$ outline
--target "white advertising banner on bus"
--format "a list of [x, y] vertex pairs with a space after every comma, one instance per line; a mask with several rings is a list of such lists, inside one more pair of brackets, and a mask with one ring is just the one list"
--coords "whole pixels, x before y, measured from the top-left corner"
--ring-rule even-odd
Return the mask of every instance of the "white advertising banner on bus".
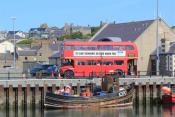
[[74, 51], [73, 54], [75, 56], [94, 56], [92, 57], [99, 56], [115, 56], [122, 57], [126, 56], [126, 51]]

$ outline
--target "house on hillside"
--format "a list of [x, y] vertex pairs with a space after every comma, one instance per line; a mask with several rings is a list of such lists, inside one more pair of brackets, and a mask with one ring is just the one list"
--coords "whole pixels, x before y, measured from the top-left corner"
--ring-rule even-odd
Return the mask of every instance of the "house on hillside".
[[35, 39], [56, 39], [64, 34], [65, 34], [63, 29], [60, 29], [56, 27], [44, 28], [38, 27], [40, 28], [31, 28], [29, 31], [29, 37]]
[[[110, 37], [114, 37], [121, 38], [122, 41], [130, 41], [135, 42], [138, 48], [139, 55], [137, 65], [138, 72], [139, 71], [145, 72], [145, 74], [148, 74], [150, 70], [151, 71], [157, 71], [156, 68], [156, 53], [155, 55], [156, 47], [156, 28], [157, 20], [147, 20], [143, 21], [139, 21], [123, 23], [111, 24], [106, 24], [89, 40], [92, 41], [113, 41], [108, 38]], [[168, 52], [170, 47], [170, 43], [175, 41], [175, 34], [172, 30], [163, 19], [160, 19], [158, 20], [159, 24], [159, 30], [160, 48], [159, 46], [160, 53], [164, 53]]]
[[29, 38], [38, 39], [48, 39], [49, 35], [48, 29], [46, 28], [31, 28], [29, 31]]
[[[15, 35], [15, 39], [21, 39], [21, 38], [25, 38], [26, 36], [25, 36], [25, 33], [21, 31], [16, 31], [14, 32], [14, 31], [8, 31], [8, 33], [7, 33], [7, 37], [6, 37], [7, 39], [14, 39], [14, 35]], [[15, 33], [15, 34], [14, 33]]]

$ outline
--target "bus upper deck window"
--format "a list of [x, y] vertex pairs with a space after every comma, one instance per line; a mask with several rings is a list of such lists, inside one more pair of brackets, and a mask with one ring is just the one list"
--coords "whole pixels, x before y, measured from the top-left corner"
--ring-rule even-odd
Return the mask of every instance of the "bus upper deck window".
[[115, 50], [125, 50], [125, 46], [117, 45], [119, 46], [115, 46], [113, 47], [114, 49]]
[[106, 50], [112, 50], [114, 48], [112, 46], [108, 45], [107, 46], [103, 46], [103, 49]]
[[65, 46], [65, 48], [63, 49], [68, 50], [73, 50], [74, 49], [73, 46]]
[[109, 45], [102, 45], [104, 46], [100, 46], [96, 47], [99, 49], [97, 50], [113, 50], [113, 47]]
[[134, 50], [134, 47], [130, 45], [127, 45], [126, 48], [126, 50]]

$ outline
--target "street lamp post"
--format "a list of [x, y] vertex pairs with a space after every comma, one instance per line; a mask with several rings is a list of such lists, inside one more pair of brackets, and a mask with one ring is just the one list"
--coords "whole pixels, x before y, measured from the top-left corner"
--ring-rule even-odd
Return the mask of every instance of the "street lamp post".
[[16, 66], [16, 47], [15, 34], [15, 22], [16, 18], [14, 17], [10, 18], [12, 19], [13, 27], [13, 36], [14, 50], [14, 59], [13, 63], [14, 65], [13, 66], [15, 70]]
[[159, 55], [159, 0], [157, 0], [156, 4], [157, 2], [156, 7], [157, 5], [157, 15], [156, 19], [157, 23], [156, 30], [156, 49], [157, 47], [156, 52], [156, 69], [157, 73], [155, 74], [159, 75], [159, 64], [160, 60]]

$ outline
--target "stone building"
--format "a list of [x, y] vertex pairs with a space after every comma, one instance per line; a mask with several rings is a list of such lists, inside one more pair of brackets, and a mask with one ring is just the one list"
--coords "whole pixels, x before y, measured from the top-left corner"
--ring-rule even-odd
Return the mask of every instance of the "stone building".
[[[138, 52], [139, 56], [138, 58], [137, 67], [138, 71], [142, 71], [143, 73], [141, 74], [147, 74], [151, 72], [149, 71], [157, 71], [156, 68], [156, 59], [155, 55], [156, 49], [156, 29], [157, 20], [146, 20], [144, 21], [139, 21], [123, 23], [113, 24], [107, 24], [102, 27], [90, 40], [91, 41], [100, 41], [98, 40], [112, 41], [107, 39], [109, 37], [116, 37], [121, 38], [122, 41], [130, 41], [135, 42], [138, 48]], [[168, 52], [170, 47], [170, 43], [175, 41], [175, 34], [172, 30], [163, 19], [159, 19], [158, 21], [159, 27], [159, 33], [158, 31], [159, 37], [159, 42], [160, 48], [159, 46], [160, 53], [164, 53]]]
[[84, 35], [91, 34], [91, 27], [89, 26], [75, 26], [72, 24], [68, 24], [66, 23], [63, 29], [64, 29], [65, 33], [68, 34], [76, 32], [80, 32]]

